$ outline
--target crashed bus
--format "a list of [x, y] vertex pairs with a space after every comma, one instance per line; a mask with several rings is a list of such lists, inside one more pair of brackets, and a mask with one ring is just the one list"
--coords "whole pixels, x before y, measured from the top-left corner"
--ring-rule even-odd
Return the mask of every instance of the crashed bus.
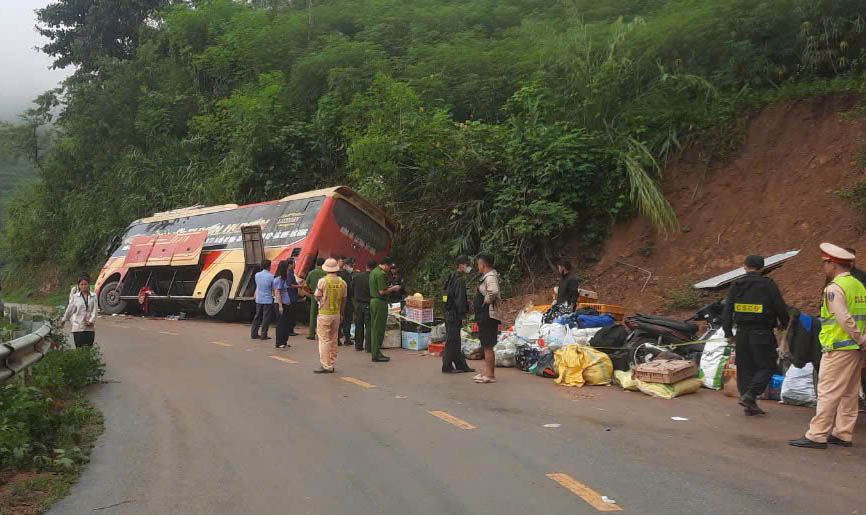
[[317, 258], [338, 255], [352, 256], [359, 264], [388, 255], [395, 226], [383, 211], [347, 187], [340, 186], [288, 196], [279, 200], [247, 205], [231, 204], [207, 207], [197, 206], [164, 212], [132, 222], [123, 235], [116, 237], [109, 249], [110, 254], [97, 279], [96, 290], [100, 307], [105, 313], [114, 314], [137, 309], [140, 303], [169, 304], [200, 308], [209, 316], [233, 320], [254, 303], [255, 277], [264, 258], [272, 261], [274, 270], [278, 262], [291, 258], [295, 260], [297, 276], [303, 277], [314, 265]]

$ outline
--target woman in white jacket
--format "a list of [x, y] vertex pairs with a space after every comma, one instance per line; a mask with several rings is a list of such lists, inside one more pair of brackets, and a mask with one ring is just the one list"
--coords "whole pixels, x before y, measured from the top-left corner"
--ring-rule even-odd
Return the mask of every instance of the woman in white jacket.
[[77, 291], [70, 295], [70, 300], [62, 320], [63, 325], [70, 320], [72, 324], [71, 329], [74, 342], [76, 348], [93, 345], [95, 336], [94, 324], [98, 309], [96, 296], [91, 292], [90, 287], [89, 277], [82, 273], [77, 282]]

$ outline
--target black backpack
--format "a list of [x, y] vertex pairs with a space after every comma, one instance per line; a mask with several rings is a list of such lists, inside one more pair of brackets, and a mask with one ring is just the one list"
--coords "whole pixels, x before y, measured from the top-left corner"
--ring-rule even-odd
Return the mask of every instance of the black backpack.
[[609, 349], [615, 349], [620, 348], [625, 344], [627, 337], [627, 331], [625, 327], [619, 324], [616, 324], [602, 328], [590, 339], [590, 346], [595, 347], [599, 347]]

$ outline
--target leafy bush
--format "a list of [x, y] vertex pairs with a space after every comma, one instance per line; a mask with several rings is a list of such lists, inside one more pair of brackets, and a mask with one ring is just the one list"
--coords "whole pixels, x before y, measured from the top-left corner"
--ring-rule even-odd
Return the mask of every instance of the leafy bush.
[[99, 415], [83, 397], [82, 390], [88, 385], [99, 381], [105, 370], [98, 347], [49, 352], [34, 368], [29, 376], [14, 379], [0, 387], [0, 470], [35, 468], [46, 470], [62, 470], [71, 468], [85, 459], [79, 446], [82, 442], [82, 434], [86, 427], [99, 421]]
[[665, 297], [671, 309], [681, 310], [690, 309], [696, 307], [699, 301], [699, 296], [694, 287], [694, 281], [691, 276], [686, 277], [681, 286], [669, 289], [665, 293]]
[[50, 352], [34, 366], [30, 380], [40, 388], [57, 398], [64, 398], [69, 395], [73, 395], [89, 385], [98, 383], [105, 373], [105, 365], [102, 359], [100, 349], [96, 346], [73, 349], [61, 349]]

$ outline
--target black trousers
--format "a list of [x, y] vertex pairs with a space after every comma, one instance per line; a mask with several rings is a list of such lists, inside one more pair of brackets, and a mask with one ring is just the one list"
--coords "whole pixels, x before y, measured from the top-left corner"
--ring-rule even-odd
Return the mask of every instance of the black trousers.
[[287, 344], [293, 323], [293, 305], [284, 305], [282, 313], [278, 313], [280, 308], [277, 304], [274, 308], [278, 317], [276, 327], [276, 333], [275, 346], [278, 346]]
[[445, 349], [442, 355], [442, 372], [449, 372], [452, 370], [466, 370], [470, 368], [467, 363], [465, 357], [462, 352], [461, 323], [461, 318], [455, 314], [446, 313], [445, 323], [446, 333]]
[[78, 332], [72, 332], [74, 344], [76, 348], [91, 346], [94, 344], [95, 335], [95, 331], [82, 331]]
[[371, 340], [370, 334], [371, 328], [371, 316], [369, 303], [359, 303], [354, 306], [355, 333], [355, 337], [354, 341], [356, 349], [365, 349], [367, 352], [371, 352], [370, 344]]
[[252, 322], [251, 333], [251, 338], [259, 338], [259, 329], [261, 326], [261, 337], [267, 337], [269, 328], [273, 317], [273, 304], [262, 304], [256, 303], [256, 309], [255, 316]]
[[[342, 337], [343, 342], [347, 344], [351, 341], [351, 328], [354, 310], [351, 300], [347, 299], [344, 309], [341, 315], [341, 321], [339, 331], [338, 340]], [[357, 332], [357, 325], [356, 330]]]
[[751, 394], [755, 399], [765, 391], [778, 367], [777, 363], [778, 357], [776, 340], [772, 330], [738, 330], [736, 337], [736, 360], [738, 389], [741, 395]]

